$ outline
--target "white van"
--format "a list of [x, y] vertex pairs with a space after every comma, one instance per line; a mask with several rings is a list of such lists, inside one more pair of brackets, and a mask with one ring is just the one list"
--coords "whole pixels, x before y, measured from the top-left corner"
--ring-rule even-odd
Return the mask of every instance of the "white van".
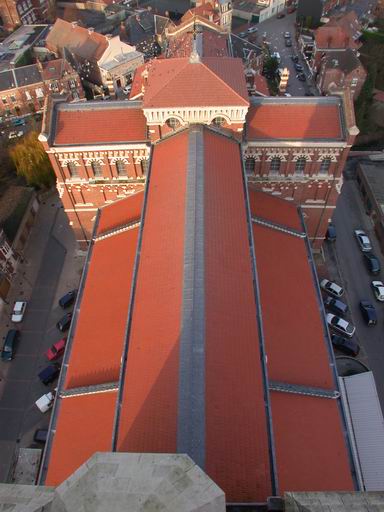
[[280, 54], [277, 52], [275, 52], [271, 54], [272, 59], [273, 58], [276, 58], [277, 61], [280, 65], [281, 59]]
[[48, 412], [47, 411], [52, 407], [54, 400], [54, 394], [51, 392], [48, 393], [43, 395], [35, 402], [35, 404], [42, 413]]

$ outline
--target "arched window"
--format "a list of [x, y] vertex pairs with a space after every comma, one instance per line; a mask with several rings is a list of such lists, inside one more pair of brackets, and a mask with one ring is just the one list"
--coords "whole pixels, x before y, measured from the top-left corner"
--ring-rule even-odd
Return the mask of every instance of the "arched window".
[[68, 162], [67, 165], [67, 167], [70, 177], [79, 177], [78, 168], [74, 162]]
[[102, 177], [103, 173], [102, 172], [102, 168], [100, 162], [96, 161], [92, 161], [91, 163], [91, 167], [93, 171], [95, 177]]
[[225, 125], [226, 121], [223, 117], [219, 116], [212, 120], [212, 124], [218, 127], [221, 127]]
[[117, 173], [119, 176], [123, 176], [126, 175], [126, 170], [124, 161], [120, 159], [117, 159], [115, 163], [116, 167]]
[[147, 174], [148, 166], [148, 164], [149, 160], [147, 159], [142, 159], [141, 162], [142, 174], [145, 175]]
[[245, 161], [245, 166], [246, 174], [249, 175], [254, 174], [255, 172], [255, 159], [253, 158], [247, 158]]
[[279, 174], [281, 165], [281, 158], [279, 157], [273, 157], [270, 164], [270, 174], [277, 175], [275, 174]]
[[305, 168], [306, 164], [306, 158], [302, 157], [300, 157], [296, 162], [295, 173], [299, 175], [303, 175], [304, 173]]
[[319, 174], [323, 175], [327, 175], [329, 173], [329, 169], [331, 164], [331, 159], [329, 158], [324, 158], [321, 162], [320, 168], [319, 170]]
[[167, 126], [173, 130], [174, 130], [178, 129], [180, 125], [180, 121], [176, 118], [168, 118], [166, 122]]

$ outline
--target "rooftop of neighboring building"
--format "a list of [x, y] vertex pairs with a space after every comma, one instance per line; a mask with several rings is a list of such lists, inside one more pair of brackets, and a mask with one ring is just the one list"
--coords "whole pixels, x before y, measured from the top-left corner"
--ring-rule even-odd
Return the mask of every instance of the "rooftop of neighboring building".
[[383, 219], [384, 217], [384, 162], [370, 163], [362, 163], [360, 162], [358, 166], [359, 173], [361, 173], [364, 177], [366, 182], [370, 188], [370, 192], [373, 196], [381, 212]]
[[98, 33], [93, 30], [82, 27], [74, 22], [68, 22], [58, 18], [52, 27], [46, 39], [46, 45], [49, 50], [59, 54], [64, 47], [72, 51], [77, 55], [85, 59], [93, 61], [98, 61], [107, 49], [109, 44], [108, 37]]
[[267, 6], [258, 5], [256, 2], [247, 0], [234, 0], [233, 3], [233, 9], [234, 9], [254, 14], [258, 14], [264, 10], [265, 10]]
[[74, 73], [75, 71], [67, 60], [63, 59], [53, 59], [55, 60], [46, 61], [41, 63], [42, 69], [42, 74], [43, 80], [47, 81], [52, 80], [58, 80], [62, 79], [65, 74], [70, 73]]
[[331, 17], [330, 22], [326, 25], [333, 24], [337, 25], [343, 28], [345, 32], [351, 36], [353, 40], [357, 40], [362, 34], [362, 27], [360, 22], [354, 10], [344, 13], [340, 13]]
[[365, 71], [365, 70], [359, 59], [356, 54], [352, 49], [348, 48], [345, 52], [331, 51], [326, 53], [324, 57], [324, 65], [326, 69], [338, 69], [343, 73], [347, 75], [356, 69], [361, 68]]
[[325, 25], [316, 29], [315, 32], [315, 40], [317, 49], [320, 51], [324, 49], [346, 49], [348, 48], [355, 49], [359, 47], [351, 35], [341, 26], [337, 24], [329, 22]]
[[39, 68], [37, 64], [30, 65], [4, 71], [0, 71], [0, 91], [4, 91], [26, 86], [37, 84], [43, 82], [43, 78]]
[[172, 57], [189, 57], [195, 47], [201, 57], [214, 57], [229, 56], [229, 39], [228, 34], [221, 33], [210, 29], [206, 27], [197, 25], [197, 34], [192, 34], [193, 27], [189, 27], [185, 31], [176, 33], [174, 36], [168, 34], [168, 41], [166, 53], [167, 58]]
[[21, 59], [32, 46], [42, 44], [48, 31], [48, 25], [23, 25], [16, 30], [0, 43], [0, 71], [8, 69], [17, 66]]
[[342, 117], [342, 102], [340, 98], [331, 96], [326, 98], [278, 98], [274, 97], [266, 98], [252, 97], [246, 121], [246, 136], [249, 141], [256, 140], [280, 139], [287, 140], [341, 140], [345, 139]]

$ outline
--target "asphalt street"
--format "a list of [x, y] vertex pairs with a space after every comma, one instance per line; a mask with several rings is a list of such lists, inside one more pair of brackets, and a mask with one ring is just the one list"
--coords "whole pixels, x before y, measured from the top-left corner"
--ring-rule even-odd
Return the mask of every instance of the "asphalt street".
[[[2, 394], [0, 404], [0, 451], [1, 455], [0, 468], [0, 480], [4, 482], [7, 478], [15, 449], [23, 437], [29, 433], [31, 438], [36, 428], [48, 427], [48, 418], [41, 413], [34, 404], [35, 400], [47, 391], [47, 387], [40, 382], [37, 375], [48, 363], [44, 355], [45, 350], [53, 343], [59, 339], [60, 335], [54, 324], [58, 317], [57, 307], [51, 312], [52, 304], [63, 265], [66, 251], [59, 241], [51, 236], [46, 247], [37, 278], [23, 321], [20, 326], [22, 330], [16, 356], [4, 372]], [[20, 327], [10, 322], [7, 328]]]
[[[359, 342], [361, 349], [359, 359], [366, 364], [373, 372], [382, 409], [384, 412], [384, 304], [376, 300], [371, 288], [371, 280], [384, 280], [384, 258], [379, 247], [370, 218], [365, 213], [355, 180], [348, 180], [344, 183], [333, 219], [337, 232], [337, 239], [335, 243], [326, 243], [324, 247], [328, 274], [321, 272], [319, 277], [328, 277], [335, 280], [345, 288], [345, 299], [348, 303], [350, 311], [347, 316], [356, 327], [355, 340]], [[382, 271], [380, 276], [371, 276], [363, 263], [363, 257], [353, 233], [356, 228], [363, 228], [370, 238], [374, 254], [380, 259]], [[359, 300], [369, 300], [376, 308], [378, 319], [377, 325], [373, 327], [368, 327], [363, 320], [359, 307]]]

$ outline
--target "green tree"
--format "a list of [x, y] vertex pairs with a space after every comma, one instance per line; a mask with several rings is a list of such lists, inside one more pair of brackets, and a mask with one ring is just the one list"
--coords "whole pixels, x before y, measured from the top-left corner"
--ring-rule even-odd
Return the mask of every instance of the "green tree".
[[264, 71], [269, 75], [275, 75], [279, 66], [278, 60], [274, 57], [270, 57], [266, 59], [264, 63]]
[[28, 134], [18, 143], [10, 149], [10, 156], [16, 168], [16, 173], [24, 177], [28, 184], [38, 188], [48, 188], [54, 184], [55, 180], [55, 176], [47, 154], [38, 139], [38, 134], [35, 130]]

